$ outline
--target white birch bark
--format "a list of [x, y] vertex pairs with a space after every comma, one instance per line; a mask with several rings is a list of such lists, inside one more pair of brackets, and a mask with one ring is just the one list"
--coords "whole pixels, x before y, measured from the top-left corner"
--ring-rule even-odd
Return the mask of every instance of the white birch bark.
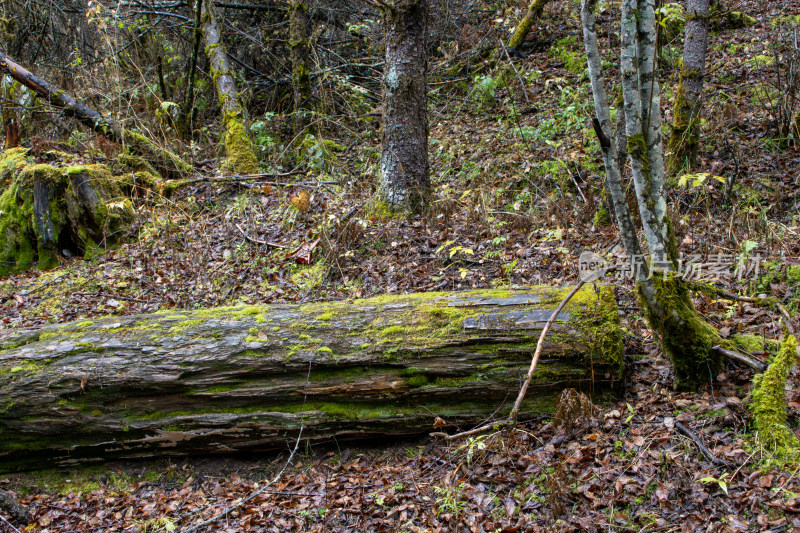
[[[641, 247], [627, 202], [618, 161], [618, 150], [616, 137], [613, 133], [608, 102], [603, 79], [601, 63], [597, 41], [595, 11], [596, 0], [583, 0], [581, 14], [584, 42], [597, 122], [600, 130], [598, 134], [606, 172], [606, 189], [611, 197], [616, 218], [618, 222], [628, 261], [633, 265], [641, 259]], [[643, 282], [647, 277], [646, 264], [643, 269], [636, 269], [636, 282]]]
[[[650, 170], [649, 193], [653, 211], [663, 242], [669, 242], [666, 201], [664, 191], [665, 184], [664, 179], [665, 174], [662, 142], [660, 89], [657, 70], [657, 37], [655, 13], [653, 0], [638, 0], [637, 34], [639, 61], [638, 67], [642, 110], [643, 133], [647, 144], [647, 157]], [[678, 260], [667, 256], [666, 260]]]
[[[664, 217], [658, 217], [657, 198], [651, 196], [651, 183], [653, 178], [651, 170], [648, 144], [649, 134], [645, 134], [643, 118], [643, 108], [640, 71], [639, 66], [648, 59], [639, 57], [639, 53], [637, 13], [638, 5], [636, 0], [622, 0], [622, 11], [621, 40], [622, 41], [621, 62], [622, 84], [629, 155], [639, 210], [652, 265], [661, 267], [667, 264], [667, 251], [665, 233], [661, 230], [665, 222]], [[653, 115], [660, 114], [660, 109], [653, 107]], [[655, 179], [663, 181], [663, 164], [661, 164], [662, 176]], [[661, 188], [663, 194], [663, 184]]]

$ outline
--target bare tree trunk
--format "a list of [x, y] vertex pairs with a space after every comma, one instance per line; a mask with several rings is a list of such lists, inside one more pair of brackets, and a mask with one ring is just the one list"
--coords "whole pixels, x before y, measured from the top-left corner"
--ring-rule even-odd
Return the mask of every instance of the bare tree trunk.
[[193, 173], [193, 167], [184, 161], [180, 157], [168, 150], [161, 148], [145, 137], [122, 127], [111, 119], [101, 115], [96, 111], [83, 104], [78, 102], [70, 95], [55, 87], [45, 80], [35, 75], [4, 54], [0, 51], [0, 71], [4, 72], [52, 105], [64, 109], [65, 113], [76, 118], [80, 122], [100, 134], [105, 135], [118, 142], [123, 144], [133, 151], [141, 155], [161, 170], [186, 174]]
[[519, 22], [507, 44], [508, 52], [513, 54], [518, 51], [532, 27], [535, 21], [540, 17], [544, 7], [548, 0], [532, 0], [529, 4], [527, 13]]
[[209, 60], [211, 73], [215, 84], [222, 114], [223, 126], [223, 142], [226, 154], [226, 161], [224, 167], [231, 172], [248, 174], [258, 172], [258, 161], [251, 145], [245, 125], [242, 107], [238, 97], [231, 67], [227, 57], [226, 50], [222, 42], [218, 18], [213, 2], [205, 1], [203, 6], [202, 29], [206, 53]]
[[624, 245], [650, 325], [661, 337], [663, 346], [673, 365], [676, 387], [692, 387], [713, 379], [721, 364], [721, 356], [711, 349], [717, 344], [724, 344], [717, 331], [702, 319], [694, 309], [686, 283], [677, 275], [678, 261], [677, 247], [666, 206], [664, 167], [662, 150], [659, 87], [656, 77], [655, 24], [653, 4], [647, 0], [622, 0], [621, 67], [627, 145], [635, 189], [650, 261], [645, 260], [625, 197], [617, 157], [616, 140], [612, 134], [607, 101], [604, 88], [593, 13], [595, 0], [582, 0], [582, 20], [585, 45], [597, 116], [595, 127], [602, 148], [607, 178], [607, 187], [612, 198]]
[[200, 44], [202, 40], [202, 32], [201, 28], [202, 20], [202, 12], [203, 0], [196, 0], [193, 39], [193, 47], [192, 54], [187, 72], [188, 84], [179, 120], [179, 126], [182, 135], [188, 138], [192, 136], [192, 124], [194, 116], [195, 90], [195, 81]]
[[290, 51], [292, 67], [292, 80], [294, 112], [293, 117], [294, 132], [296, 136], [300, 135], [308, 124], [307, 110], [312, 97], [309, 65], [310, 51], [307, 5], [305, 0], [291, 0], [289, 6], [290, 32]]
[[[112, 318], [9, 332], [1, 340], [0, 357], [0, 471], [40, 466], [44, 462], [67, 464], [83, 460], [286, 448], [300, 434], [310, 441], [405, 437], [429, 432], [437, 415], [451, 425], [470, 425], [508, 408], [526, 372], [541, 329], [570, 288], [539, 287], [525, 291], [482, 291], [385, 296], [365, 300], [299, 305], [248, 306]], [[601, 396], [621, 386], [624, 347], [613, 292], [607, 287], [584, 287], [560, 314], [546, 343], [522, 411], [550, 411], [563, 388], [575, 387]]]
[[428, 147], [427, 92], [427, 41], [428, 5], [427, 0], [396, 0], [392, 5], [384, 8], [385, 30], [385, 52], [383, 134], [383, 143], [380, 167], [380, 186], [382, 199], [391, 210], [420, 211], [427, 202], [430, 190]]
[[699, 121], [702, 104], [701, 95], [703, 88], [708, 40], [709, 12], [709, 0], [688, 0], [687, 8], [683, 60], [674, 108], [674, 115], [669, 144], [671, 153], [669, 165], [671, 172], [676, 172], [685, 167], [690, 169], [696, 166], [699, 140]]

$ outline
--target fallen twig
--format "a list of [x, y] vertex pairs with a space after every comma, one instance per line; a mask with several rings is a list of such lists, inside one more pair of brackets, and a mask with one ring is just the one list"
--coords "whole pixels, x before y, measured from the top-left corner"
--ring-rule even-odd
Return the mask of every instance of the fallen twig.
[[697, 435], [696, 435], [684, 425], [679, 422], [675, 422], [675, 427], [678, 431], [691, 439], [696, 445], [702, 453], [708, 459], [715, 465], [728, 467], [732, 466], [728, 462], [715, 456], [703, 443]]
[[747, 355], [734, 351], [723, 348], [718, 345], [711, 348], [711, 349], [733, 361], [750, 367], [762, 373], [767, 367], [767, 365]]
[[583, 286], [587, 282], [582, 278], [565, 298], [558, 305], [541, 331], [537, 345], [527, 375], [521, 387], [514, 405], [509, 415], [506, 420], [494, 422], [466, 431], [451, 435], [441, 432], [430, 433], [431, 436], [442, 437], [449, 441], [491, 430], [498, 430], [504, 427], [516, 424], [519, 411], [526, 394], [544, 345], [545, 338], [556, 318], [571, 299]]

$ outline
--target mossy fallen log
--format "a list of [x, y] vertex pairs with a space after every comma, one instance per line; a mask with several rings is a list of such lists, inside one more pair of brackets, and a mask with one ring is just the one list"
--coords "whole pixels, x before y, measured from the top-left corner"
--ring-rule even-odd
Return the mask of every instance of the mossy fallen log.
[[[93, 460], [280, 449], [293, 445], [302, 426], [302, 438], [312, 441], [407, 437], [429, 432], [437, 415], [452, 425], [470, 425], [509, 408], [525, 375], [541, 329], [568, 289], [539, 287], [523, 291], [491, 290], [460, 293], [427, 293], [331, 303], [234, 307], [111, 318], [3, 332], [0, 341], [0, 471], [18, 470], [46, 464], [63, 465]], [[609, 287], [580, 291], [560, 315], [549, 336], [521, 412], [550, 412], [563, 388], [572, 387], [600, 397], [621, 387], [623, 346], [615, 299]]]

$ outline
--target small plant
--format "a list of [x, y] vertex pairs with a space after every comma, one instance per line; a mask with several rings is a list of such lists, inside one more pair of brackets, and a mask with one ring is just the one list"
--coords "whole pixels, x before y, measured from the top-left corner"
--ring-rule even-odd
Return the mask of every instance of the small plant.
[[495, 100], [496, 91], [499, 86], [499, 82], [490, 75], [477, 75], [474, 80], [473, 91], [474, 97], [478, 104], [481, 108], [485, 106], [493, 104]]
[[728, 483], [727, 479], [729, 474], [725, 472], [718, 477], [708, 476], [701, 478], [699, 481], [706, 484], [710, 484], [715, 483], [728, 496]]
[[462, 482], [457, 485], [448, 485], [434, 487], [434, 491], [438, 496], [435, 503], [437, 510], [437, 517], [442, 513], [451, 514], [457, 517], [466, 509], [466, 503], [463, 499], [463, 493], [466, 486], [466, 482]]

